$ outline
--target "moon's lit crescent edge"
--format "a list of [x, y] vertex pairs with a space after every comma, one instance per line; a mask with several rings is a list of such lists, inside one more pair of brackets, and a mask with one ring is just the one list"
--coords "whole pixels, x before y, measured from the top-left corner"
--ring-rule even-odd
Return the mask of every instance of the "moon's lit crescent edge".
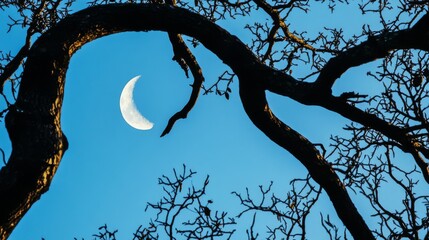
[[144, 117], [138, 110], [134, 102], [133, 93], [134, 88], [136, 83], [141, 76], [140, 75], [135, 77], [128, 81], [128, 82], [124, 87], [121, 94], [120, 99], [120, 109], [122, 116], [127, 123], [132, 127], [141, 130], [150, 130], [154, 124]]

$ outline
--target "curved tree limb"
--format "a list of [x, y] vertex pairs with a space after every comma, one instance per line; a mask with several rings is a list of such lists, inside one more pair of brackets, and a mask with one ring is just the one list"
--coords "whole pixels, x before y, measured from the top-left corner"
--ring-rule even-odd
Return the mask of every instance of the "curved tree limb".
[[240, 81], [240, 95], [246, 112], [254, 124], [274, 142], [288, 151], [298, 159], [308, 170], [311, 176], [327, 193], [330, 199], [334, 203], [334, 207], [338, 215], [355, 239], [375, 239], [364, 220], [359, 214], [348, 194], [345, 187], [342, 182], [334, 171], [332, 167], [309, 140], [285, 124], [273, 114], [266, 101], [265, 92], [258, 87], [255, 87], [253, 81]]
[[340, 97], [334, 97], [331, 90], [336, 80], [350, 68], [364, 64], [386, 56], [391, 51], [397, 49], [414, 49], [429, 50], [429, 18], [429, 14], [425, 14], [411, 29], [402, 30], [395, 32], [387, 32], [376, 36], [372, 36], [366, 41], [348, 50], [329, 60], [314, 83], [298, 83], [290, 76], [284, 76], [278, 73], [267, 81], [267, 90], [281, 95], [290, 97], [304, 104], [311, 105], [317, 105], [338, 113], [344, 117], [376, 130], [388, 137], [398, 142], [403, 151], [411, 154], [422, 172], [424, 178], [429, 184], [429, 166], [419, 153], [420, 152], [428, 159], [428, 149], [422, 148], [416, 148], [412, 136], [408, 134], [406, 130], [391, 124], [379, 118], [373, 114], [363, 111], [356, 107], [349, 104]]
[[416, 163], [420, 169], [426, 182], [429, 183], [429, 164], [422, 158], [424, 157], [429, 158], [428, 149], [424, 147], [415, 145], [414, 142], [413, 136], [408, 133], [407, 130], [391, 124], [379, 118], [373, 114], [364, 111], [348, 103], [341, 97], [336, 97], [323, 91], [318, 92], [317, 89], [320, 89], [317, 84], [301, 82], [295, 82], [291, 76], [282, 76], [279, 72], [278, 74], [274, 74], [272, 80], [267, 81], [267, 90], [294, 99], [303, 104], [310, 105], [316, 105], [337, 113], [348, 119], [378, 131], [388, 137], [399, 143], [398, 147], [403, 151], [412, 155]]
[[367, 37], [369, 39], [354, 47], [349, 49], [330, 59], [321, 71], [315, 83], [324, 91], [330, 92], [335, 81], [344, 73], [349, 69], [375, 60], [386, 56], [391, 50], [400, 49], [416, 49], [429, 50], [429, 27], [429, 13], [427, 13], [410, 29], [401, 30], [394, 32], [386, 32], [379, 35]]
[[[169, 33], [169, 37], [173, 47], [174, 54], [174, 58], [182, 67], [190, 67], [189, 68], [194, 79], [191, 95], [188, 101], [184, 107], [180, 111], [176, 113], [170, 118], [166, 127], [160, 136], [162, 137], [169, 133], [177, 120], [181, 119], [185, 119], [196, 103], [203, 83], [204, 82], [204, 78], [201, 67], [199, 65], [195, 57], [185, 43], [180, 35], [181, 34]], [[181, 62], [183, 59], [184, 66], [182, 66]]]
[[[160, 136], [162, 137], [169, 133], [173, 127], [176, 121], [180, 119], [185, 119], [196, 103], [202, 86], [204, 81], [204, 76], [198, 62], [193, 54], [184, 41], [180, 34], [172, 32], [168, 32], [168, 35], [173, 48], [174, 55], [173, 59], [180, 65], [185, 72], [185, 76], [189, 77], [188, 68], [189, 68], [194, 79], [192, 87], [191, 95], [188, 101], [185, 105], [180, 111], [176, 113], [170, 118], [166, 127]], [[176, 6], [176, 0], [166, 0], [166, 3], [173, 6]]]
[[[142, 31], [159, 30], [184, 34], [196, 38], [207, 48], [214, 53], [237, 74], [240, 85], [240, 93], [244, 107], [250, 118], [268, 137], [298, 158], [307, 168], [311, 175], [326, 191], [333, 203], [338, 215], [345, 225], [356, 239], [375, 239], [355, 207], [342, 183], [331, 167], [308, 140], [284, 124], [273, 115], [266, 102], [265, 93], [266, 86], [263, 80], [272, 75], [274, 70], [260, 63], [251, 51], [237, 38], [203, 17], [187, 10], [166, 5], [140, 4], [116, 4], [92, 7], [68, 16], [38, 39], [29, 52], [17, 100], [6, 116], [6, 125], [12, 144], [12, 153], [6, 166], [0, 170], [0, 196], [9, 196], [2, 199], [0, 214], [0, 239], [5, 239], [34, 202], [40, 198], [41, 194], [47, 191], [64, 153], [68, 146], [67, 140], [61, 129], [60, 122], [66, 71], [72, 55], [86, 43], [110, 34], [127, 31]], [[291, 87], [296, 88], [297, 83], [292, 83]]]

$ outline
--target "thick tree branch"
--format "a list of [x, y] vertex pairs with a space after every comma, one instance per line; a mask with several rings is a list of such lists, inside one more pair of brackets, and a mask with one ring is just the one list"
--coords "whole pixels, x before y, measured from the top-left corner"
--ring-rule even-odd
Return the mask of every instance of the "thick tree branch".
[[321, 71], [315, 83], [320, 86], [320, 90], [331, 92], [331, 89], [336, 80], [345, 72], [349, 69], [375, 60], [386, 56], [391, 51], [397, 49], [416, 49], [429, 50], [429, 14], [426, 14], [417, 22], [413, 28], [392, 32], [387, 32], [374, 36], [369, 36], [367, 40], [358, 45], [343, 52], [337, 56], [330, 59]]
[[[188, 68], [189, 68], [194, 79], [191, 95], [188, 101], [184, 107], [180, 111], [176, 113], [170, 118], [166, 127], [160, 136], [162, 137], [169, 133], [177, 120], [181, 119], [185, 119], [196, 103], [200, 92], [200, 90], [204, 81], [204, 77], [201, 68], [198, 63], [195, 57], [184, 41], [180, 34], [173, 32], [168, 32], [168, 35], [173, 48], [174, 55], [173, 59], [178, 63], [185, 72], [186, 77], [189, 77]], [[165, 0], [166, 3], [172, 6], [176, 6], [176, 0]]]
[[[183, 40], [180, 34], [168, 32], [168, 36], [173, 47], [174, 56], [173, 59], [182, 67], [185, 73], [188, 78], [188, 67], [191, 71], [192, 77], [194, 78], [194, 82], [192, 85], [192, 90], [191, 95], [188, 101], [184, 107], [178, 112], [173, 115], [168, 122], [168, 123], [161, 135], [162, 137], [169, 133], [178, 119], [185, 119], [194, 106], [197, 101], [200, 91], [204, 81], [204, 76], [200, 66], [197, 60], [191, 51]], [[174, 4], [172, 1], [168, 4]]]
[[[255, 125], [273, 141], [288, 151], [298, 159], [307, 169], [312, 177], [327, 193], [330, 199], [334, 203], [334, 207], [338, 215], [355, 239], [375, 239], [364, 220], [359, 214], [348, 194], [343, 184], [328, 162], [324, 158], [310, 141], [300, 134], [285, 124], [274, 115], [270, 109], [266, 101], [265, 92], [252, 81], [240, 81], [240, 95], [246, 112]], [[246, 76], [250, 78], [267, 76], [262, 74], [258, 76]]]
[[188, 101], [184, 107], [178, 112], [173, 115], [168, 122], [168, 123], [161, 135], [162, 137], [169, 133], [173, 127], [177, 120], [187, 118], [188, 114], [192, 109], [197, 101], [202, 86], [204, 81], [204, 76], [200, 66], [197, 60], [179, 34], [171, 33], [167, 33], [173, 47], [174, 55], [175, 60], [179, 62], [183, 60], [183, 64], [191, 70], [192, 77], [194, 78], [194, 82], [192, 85], [192, 91]]
[[[203, 17], [186, 10], [166, 5], [138, 4], [120, 4], [99, 6], [83, 10], [67, 17], [41, 36], [35, 43], [29, 52], [17, 100], [6, 116], [6, 126], [12, 142], [12, 153], [6, 166], [0, 170], [0, 196], [9, 196], [2, 201], [0, 216], [0, 239], [5, 239], [34, 202], [38, 200], [43, 192], [47, 191], [64, 152], [67, 148], [67, 141], [61, 130], [60, 120], [66, 72], [71, 56], [86, 43], [109, 34], [127, 31], [144, 31], [157, 30], [180, 33], [196, 38], [208, 49], [214, 53], [237, 74], [240, 85], [240, 93], [245, 110], [254, 123], [271, 139], [297, 157], [307, 168], [312, 176], [324, 189], [330, 197], [339, 216], [351, 233], [357, 239], [373, 239], [371, 232], [354, 206], [337, 175], [309, 141], [284, 124], [273, 115], [267, 105], [264, 92], [266, 87], [264, 80], [268, 76], [279, 73], [261, 64], [250, 50], [237, 38]], [[290, 81], [292, 87], [297, 82]]]
[[[173, 47], [174, 54], [174, 58], [182, 67], [189, 67], [189, 68], [194, 79], [191, 95], [188, 101], [184, 107], [180, 111], [176, 113], [170, 118], [166, 127], [160, 136], [162, 137], [169, 133], [177, 120], [181, 119], [185, 119], [196, 103], [203, 83], [204, 82], [204, 78], [201, 67], [199, 65], [195, 57], [185, 43], [180, 35], [181, 34], [169, 33], [169, 37]], [[182, 61], [183, 61], [184, 66], [181, 65]]]
[[272, 74], [272, 80], [267, 81], [267, 90], [285, 96], [289, 97], [301, 103], [308, 105], [315, 105], [320, 106], [337, 113], [348, 119], [378, 131], [384, 135], [392, 139], [400, 144], [399, 146], [404, 152], [411, 153], [414, 159], [421, 170], [424, 178], [429, 184], [429, 166], [419, 153], [419, 150], [427, 159], [428, 155], [427, 149], [423, 148], [415, 148], [413, 137], [407, 133], [407, 130], [391, 124], [379, 118], [373, 114], [369, 113], [349, 104], [342, 97], [335, 97], [323, 91], [318, 91], [319, 87], [316, 83], [297, 82], [290, 76], [280, 74], [282, 73]]
[[290, 76], [279, 73], [274, 74], [267, 82], [267, 90], [281, 95], [290, 97], [304, 104], [311, 105], [317, 105], [338, 113], [343, 116], [353, 121], [376, 130], [388, 137], [398, 142], [403, 151], [411, 154], [419, 167], [427, 183], [429, 183], [429, 166], [419, 153], [419, 150], [427, 159], [428, 153], [424, 148], [420, 150], [415, 146], [412, 136], [407, 133], [406, 130], [386, 122], [374, 115], [363, 111], [351, 105], [339, 97], [335, 97], [331, 95], [331, 89], [336, 80], [346, 71], [353, 67], [367, 63], [386, 56], [389, 51], [396, 49], [416, 49], [429, 50], [429, 15], [426, 14], [410, 29], [373, 36], [361, 44], [344, 52], [330, 60], [321, 71], [317, 80], [313, 83], [298, 82]]
[[380, 132], [384, 135], [390, 138], [399, 143], [398, 147], [403, 151], [412, 155], [414, 159], [421, 171], [423, 176], [427, 183], [429, 183], [429, 166], [419, 153], [419, 150], [427, 158], [427, 149], [421, 149], [421, 150], [414, 145], [414, 141], [412, 136], [407, 133], [406, 134], [406, 130], [394, 125], [388, 123], [379, 118], [374, 115], [361, 110], [351, 105], [337, 97], [326, 98], [320, 105], [321, 106], [338, 113], [347, 118], [351, 120], [359, 123], [365, 126], [376, 130]]

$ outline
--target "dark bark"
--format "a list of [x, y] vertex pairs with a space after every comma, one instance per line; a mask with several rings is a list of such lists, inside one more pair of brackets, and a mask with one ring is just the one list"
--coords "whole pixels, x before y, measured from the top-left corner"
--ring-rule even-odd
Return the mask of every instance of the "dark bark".
[[342, 182], [329, 164], [310, 141], [277, 118], [270, 109], [266, 101], [265, 92], [254, 86], [251, 81], [240, 81], [240, 95], [246, 112], [255, 125], [273, 141], [288, 151], [298, 159], [307, 169], [314, 180], [325, 190], [333, 204], [336, 211], [339, 217], [355, 239], [375, 239], [363, 218], [362, 218], [349, 196]]
[[349, 69], [387, 56], [390, 51], [397, 49], [417, 49], [429, 51], [429, 27], [429, 15], [425, 14], [412, 28], [393, 32], [387, 32], [379, 35], [373, 36], [366, 41], [348, 50], [329, 60], [320, 73], [317, 79], [314, 83], [297, 83], [292, 77], [283, 75], [279, 73], [268, 79], [268, 84], [267, 89], [272, 92], [282, 95], [290, 97], [304, 104], [311, 105], [317, 105], [337, 113], [353, 121], [378, 131], [397, 142], [402, 150], [407, 153], [411, 153], [416, 163], [420, 169], [425, 180], [429, 184], [429, 166], [423, 157], [429, 158], [428, 148], [416, 149], [412, 135], [408, 134], [407, 130], [391, 124], [346, 102], [347, 99], [341, 97], [334, 97], [331, 90], [336, 80]]
[[188, 101], [184, 107], [170, 118], [166, 127], [160, 136], [162, 137], [169, 133], [172, 129], [176, 121], [180, 119], [185, 119], [196, 103], [202, 86], [204, 81], [204, 78], [202, 70], [197, 61], [195, 57], [185, 43], [182, 38], [179, 34], [169, 33], [170, 42], [172, 43], [174, 54], [174, 58], [184, 69], [187, 76], [188, 74], [187, 69], [188, 67], [194, 79], [192, 86], [192, 90], [191, 95]]
[[[265, 90], [288, 96], [303, 103], [319, 105], [339, 113], [348, 118], [371, 126], [385, 134], [389, 134], [390, 128], [381, 120], [369, 118], [350, 105], [344, 105], [331, 96], [330, 88], [336, 79], [349, 68], [383, 56], [391, 48], [426, 47], [427, 43], [411, 41], [401, 45], [402, 38], [395, 39], [395, 34], [375, 37], [375, 41], [392, 42], [379, 52], [372, 55], [362, 56], [359, 47], [367, 51], [371, 43], [364, 43], [330, 61], [316, 83], [305, 83], [297, 81], [290, 76], [263, 65], [240, 40], [198, 14], [168, 5], [142, 5], [123, 4], [92, 7], [68, 16], [38, 39], [29, 52], [17, 100], [6, 116], [6, 126], [12, 142], [12, 153], [7, 164], [0, 172], [0, 196], [8, 196], [2, 198], [0, 214], [0, 239], [6, 239], [19, 221], [41, 194], [47, 191], [64, 152], [67, 148], [67, 141], [61, 130], [60, 120], [66, 70], [72, 55], [87, 42], [111, 34], [128, 31], [143, 31], [158, 30], [183, 34], [194, 37], [215, 54], [237, 74], [243, 106], [252, 122], [273, 141], [294, 155], [307, 168], [313, 179], [323, 187], [334, 205], [338, 215], [355, 239], [374, 239], [373, 235], [351, 200], [344, 186], [330, 165], [317, 150], [311, 142], [276, 118], [268, 106], [265, 95]], [[408, 140], [401, 129], [395, 129], [398, 138], [405, 144]], [[191, 105], [196, 101], [190, 100]]]

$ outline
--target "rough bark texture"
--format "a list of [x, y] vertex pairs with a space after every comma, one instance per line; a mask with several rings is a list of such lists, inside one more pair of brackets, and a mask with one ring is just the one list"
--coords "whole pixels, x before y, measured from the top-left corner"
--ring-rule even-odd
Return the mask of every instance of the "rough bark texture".
[[[384, 36], [379, 36], [329, 61], [326, 71], [322, 71], [318, 80], [314, 83], [305, 83], [297, 81], [290, 76], [263, 65], [239, 39], [197, 14], [176, 7], [165, 5], [142, 5], [123, 4], [92, 7], [69, 16], [64, 19], [56, 26], [41, 36], [30, 50], [16, 103], [6, 116], [6, 126], [12, 142], [12, 153], [7, 164], [0, 172], [0, 194], [2, 201], [0, 212], [0, 239], [6, 239], [20, 220], [32, 205], [48, 189], [57, 168], [68, 145], [65, 137], [61, 130], [60, 120], [66, 72], [71, 56], [84, 44], [98, 38], [111, 34], [128, 31], [143, 31], [158, 30], [184, 34], [198, 39], [203, 45], [214, 53], [237, 74], [239, 80], [240, 94], [246, 112], [253, 123], [273, 141], [293, 154], [307, 168], [314, 180], [322, 186], [333, 203], [338, 215], [355, 239], [374, 239], [373, 235], [351, 200], [344, 186], [332, 168], [310, 141], [280, 121], [271, 111], [267, 103], [265, 95], [266, 90], [290, 97], [305, 104], [320, 105], [353, 120], [370, 126], [403, 144], [405, 151], [411, 142], [404, 132], [380, 120], [349, 105], [344, 101], [331, 95], [330, 88], [337, 78], [349, 68], [383, 56], [392, 48], [428, 48], [428, 43], [409, 41], [402, 47], [399, 42], [404, 39], [411, 39], [413, 32], [399, 32]], [[427, 25], [424, 18], [419, 25]], [[383, 44], [382, 49], [373, 42]], [[374, 47], [383, 51], [371, 51]], [[387, 40], [392, 40], [390, 44], [384, 44]]]

